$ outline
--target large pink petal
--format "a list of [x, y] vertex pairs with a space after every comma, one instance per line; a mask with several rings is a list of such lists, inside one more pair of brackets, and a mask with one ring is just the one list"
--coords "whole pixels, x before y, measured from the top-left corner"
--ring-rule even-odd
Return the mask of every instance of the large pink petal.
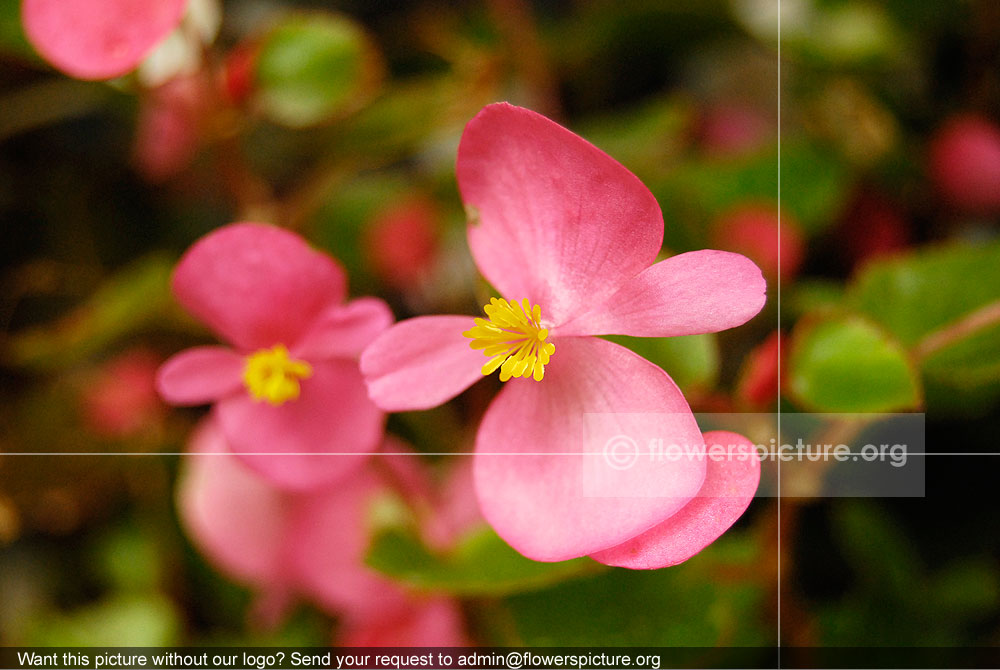
[[554, 335], [592, 335], [617, 334], [647, 337], [663, 337], [714, 332], [742, 325], [758, 313], [764, 305], [766, 285], [760, 270], [752, 261], [739, 254], [714, 250], [702, 250], [677, 255], [651, 266], [626, 283], [606, 301], [556, 329]]
[[355, 469], [362, 460], [345, 454], [363, 454], [374, 451], [381, 441], [384, 421], [383, 413], [369, 400], [356, 363], [342, 359], [313, 363], [312, 376], [301, 381], [301, 396], [278, 406], [255, 400], [246, 392], [223, 399], [216, 406], [216, 413], [232, 450], [249, 465], [279, 487], [296, 490], [307, 490], [333, 481]]
[[283, 554], [286, 543], [285, 529], [288, 511], [286, 498], [229, 453], [227, 445], [219, 427], [210, 420], [204, 422], [193, 434], [189, 449], [190, 454], [183, 462], [177, 493], [177, 505], [182, 524], [196, 546], [220, 569], [236, 579], [265, 589], [288, 588]]
[[367, 297], [358, 299], [343, 305], [332, 306], [322, 313], [293, 348], [293, 356], [309, 360], [325, 360], [336, 357], [357, 358], [366, 346], [393, 323], [393, 316], [386, 302], [379, 299]]
[[212, 402], [238, 390], [241, 386], [245, 362], [245, 358], [227, 348], [219, 346], [204, 346], [189, 349], [181, 352], [168, 359], [157, 371], [156, 382], [157, 391], [164, 400], [175, 405], [198, 405]]
[[[397, 585], [366, 566], [363, 561], [371, 539], [371, 506], [380, 494], [388, 493], [390, 489], [380, 471], [383, 461], [364, 461], [359, 457], [344, 457], [356, 460], [359, 467], [354, 475], [314, 494], [299, 498], [289, 533], [289, 568], [297, 577], [299, 589], [329, 612], [361, 617], [393, 617], [404, 609], [407, 596]], [[379, 459], [409, 458], [413, 456], [380, 456]]]
[[456, 396], [482, 377], [481, 368], [487, 361], [481, 351], [470, 349], [468, 338], [461, 334], [473, 326], [473, 317], [453, 316], [425, 316], [399, 322], [380, 335], [362, 354], [360, 363], [372, 400], [380, 407], [388, 411], [401, 411], [427, 409], [439, 405]]
[[346, 292], [346, 280], [343, 270], [330, 256], [313, 249], [298, 235], [270, 225], [251, 223], [239, 223], [225, 226], [200, 239], [183, 256], [174, 273], [172, 284], [174, 293], [184, 307], [239, 349], [246, 351], [282, 344], [290, 347], [304, 335], [324, 309], [343, 300]]
[[[482, 514], [502, 538], [524, 555], [535, 560], [554, 561], [585, 555], [618, 544], [662, 522], [688, 502], [701, 487], [705, 474], [702, 436], [683, 396], [664, 371], [621, 346], [595, 338], [564, 338], [556, 341], [556, 349], [542, 381], [511, 379], [484, 415], [477, 437], [474, 476]], [[634, 441], [635, 462], [622, 468], [617, 460], [621, 452], [605, 453], [606, 446], [614, 445], [623, 436]], [[657, 457], [649, 441], [657, 439], [677, 447], [678, 458]]]
[[662, 214], [654, 197], [642, 183], [622, 165], [580, 137], [535, 112], [502, 103], [486, 106], [466, 127], [458, 150], [457, 177], [462, 197], [470, 213], [469, 244], [481, 273], [509, 300], [527, 299], [542, 306], [542, 318], [555, 325], [564, 321], [583, 306], [602, 301], [627, 280], [651, 264], [660, 249], [663, 232]]
[[757, 489], [760, 475], [760, 463], [755, 447], [747, 438], [731, 432], [716, 431], [704, 434], [708, 450], [708, 468], [705, 482], [697, 496], [669, 519], [640, 535], [622, 544], [590, 555], [596, 560], [609, 565], [638, 569], [654, 569], [678, 564], [695, 555], [716, 539], [736, 521], [748, 507]]
[[22, 17], [26, 35], [36, 49], [53, 65], [69, 75], [82, 79], [106, 79], [119, 76], [135, 68], [140, 62], [180, 22], [188, 0], [40, 0], [23, 0]]

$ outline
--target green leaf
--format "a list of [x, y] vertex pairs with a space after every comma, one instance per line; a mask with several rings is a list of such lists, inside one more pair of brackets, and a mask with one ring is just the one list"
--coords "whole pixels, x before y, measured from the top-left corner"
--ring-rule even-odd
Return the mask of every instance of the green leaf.
[[[572, 581], [542, 591], [514, 596], [507, 599], [520, 644], [532, 646], [583, 646], [712, 647], [716, 645], [751, 646], [768, 644], [768, 634], [757, 622], [763, 621], [759, 614], [767, 588], [764, 584], [748, 580], [719, 583], [720, 565], [734, 565], [727, 553], [746, 554], [742, 549], [735, 552], [721, 545], [749, 542], [749, 538], [737, 535], [725, 538], [682, 565], [660, 570], [644, 571], [613, 569], [589, 579]], [[708, 661], [692, 657], [689, 664], [695, 668]], [[740, 559], [737, 564], [752, 570], [753, 562], [748, 566]]]
[[[849, 289], [849, 302], [858, 310], [884, 326], [908, 347], [917, 347], [925, 337], [955, 324], [977, 311], [1000, 301], [1000, 242], [977, 246], [957, 244], [928, 249], [868, 266]], [[932, 409], [972, 413], [984, 410], [1000, 399], [1000, 324], [995, 323], [978, 328], [923, 357], [919, 364], [926, 386], [927, 405]]]
[[74, 610], [67, 614], [55, 613], [39, 618], [29, 636], [28, 644], [35, 646], [118, 646], [153, 647], [174, 645], [179, 642], [182, 628], [181, 617], [170, 600], [159, 594], [142, 595], [118, 595], [91, 605]]
[[265, 37], [256, 66], [256, 81], [261, 109], [272, 120], [291, 127], [307, 127], [345, 114], [358, 108], [371, 97], [381, 77], [381, 67], [374, 49], [361, 28], [348, 18], [332, 13], [315, 12], [288, 16]]
[[923, 580], [923, 566], [916, 560], [917, 553], [908, 538], [898, 529], [889, 515], [879, 505], [863, 499], [843, 499], [835, 506], [832, 519], [834, 532], [841, 550], [860, 578], [867, 586], [883, 593], [888, 593], [896, 597], [904, 596]]
[[963, 557], [935, 574], [931, 588], [932, 597], [928, 599], [935, 603], [935, 607], [953, 617], [960, 619], [989, 616], [994, 611], [1000, 599], [1000, 578], [998, 578], [996, 563], [989, 558]]
[[912, 346], [928, 334], [956, 321], [973, 310], [1000, 299], [1000, 241], [985, 245], [958, 244], [924, 249], [918, 252], [869, 265], [852, 283], [848, 296], [856, 308], [887, 328], [905, 345]]
[[902, 348], [874, 325], [858, 317], [808, 319], [799, 323], [793, 333], [790, 357], [790, 389], [794, 397], [805, 407], [814, 411], [841, 412], [887, 412], [916, 408], [921, 403], [921, 392], [916, 374]]
[[600, 569], [600, 565], [586, 558], [556, 563], [541, 563], [525, 558], [509, 546], [490, 529], [485, 527], [466, 535], [452, 551], [442, 555], [434, 554], [410, 533], [399, 529], [385, 530], [376, 537], [365, 561], [369, 566], [390, 577], [417, 589], [442, 592], [460, 596], [504, 595], [539, 588]]
[[684, 392], [712, 389], [717, 381], [719, 370], [719, 354], [716, 336], [711, 334], [662, 338], [643, 338], [623, 336], [606, 336], [609, 340], [626, 347], [664, 369]]
[[[775, 147], [770, 148], [748, 157], [691, 161], [681, 166], [666, 176], [664, 182], [650, 186], [663, 204], [665, 219], [669, 221], [686, 220], [694, 212], [700, 212], [701, 218], [711, 220], [734, 206], [755, 201], [776, 201], [778, 194], [779, 155]], [[793, 217], [807, 234], [816, 234], [832, 224], [841, 206], [848, 187], [848, 173], [833, 152], [801, 139], [790, 139], [781, 143], [781, 208]], [[665, 233], [672, 236], [675, 232], [669, 225]], [[677, 244], [673, 239], [668, 239], [668, 244]]]

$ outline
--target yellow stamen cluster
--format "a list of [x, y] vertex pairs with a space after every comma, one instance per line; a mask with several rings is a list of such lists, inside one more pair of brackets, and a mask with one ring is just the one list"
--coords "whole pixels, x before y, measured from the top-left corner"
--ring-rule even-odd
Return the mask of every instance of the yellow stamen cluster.
[[548, 330], [540, 325], [541, 309], [539, 305], [532, 306], [526, 297], [521, 303], [515, 302], [511, 303], [501, 298], [492, 298], [489, 304], [483, 306], [488, 319], [476, 318], [474, 327], [461, 334], [471, 339], [470, 348], [481, 349], [490, 359], [481, 369], [483, 375], [489, 375], [500, 367], [500, 381], [506, 381], [513, 377], [526, 377], [530, 375], [537, 381], [541, 381], [544, 375], [544, 369], [555, 349], [555, 344], [546, 341]]
[[279, 344], [270, 349], [261, 349], [247, 357], [243, 377], [244, 383], [253, 398], [258, 401], [264, 400], [273, 405], [278, 406], [289, 400], [297, 399], [301, 393], [299, 380], [309, 377], [312, 373], [312, 367], [306, 362], [289, 358], [289, 350], [283, 345]]

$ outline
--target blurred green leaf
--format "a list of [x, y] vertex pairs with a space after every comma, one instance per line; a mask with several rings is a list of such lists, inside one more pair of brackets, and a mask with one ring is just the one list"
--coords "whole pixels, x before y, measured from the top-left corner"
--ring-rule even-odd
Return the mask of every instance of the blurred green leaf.
[[163, 562], [162, 548], [151, 535], [152, 531], [127, 524], [109, 531], [99, 538], [94, 547], [95, 564], [105, 581], [116, 590], [125, 591], [154, 591], [159, 587], [163, 574]]
[[1000, 578], [997, 573], [997, 564], [988, 558], [965, 557], [947, 566], [935, 575], [930, 590], [933, 595], [928, 598], [936, 607], [953, 617], [964, 618], [972, 616], [988, 616], [993, 613], [1000, 599]]
[[[709, 159], [693, 160], [678, 167], [664, 177], [662, 182], [651, 186], [664, 208], [665, 219], [669, 221], [684, 220], [689, 212], [701, 212], [703, 219], [713, 219], [732, 207], [750, 202], [776, 202], [778, 195], [779, 154], [775, 146], [744, 158]], [[808, 235], [816, 234], [832, 224], [842, 205], [850, 176], [833, 151], [825, 149], [809, 141], [789, 138], [781, 144], [781, 208], [793, 217]], [[668, 237], [668, 244], [678, 244], [673, 238]], [[668, 225], [667, 235], [675, 235]]]
[[628, 348], [664, 369], [684, 392], [711, 390], [717, 381], [720, 361], [717, 340], [715, 334], [704, 334], [664, 338], [644, 338], [621, 336], [609, 336], [605, 338]]
[[29, 635], [28, 644], [32, 646], [57, 646], [70, 647], [83, 646], [148, 647], [177, 645], [180, 639], [181, 623], [179, 614], [170, 600], [158, 594], [142, 595], [119, 595], [89, 606], [83, 607], [66, 614], [50, 613], [36, 621], [34, 629]]
[[833, 508], [833, 527], [839, 546], [862, 582], [872, 588], [884, 593], [905, 594], [921, 581], [923, 568], [916, 558], [917, 553], [907, 538], [894, 524], [893, 519], [878, 505], [865, 499], [843, 499]]
[[863, 499], [844, 499], [837, 504], [832, 517], [834, 534], [841, 550], [858, 578], [852, 591], [830, 606], [817, 608], [817, 616], [822, 644], [834, 646], [959, 646], [969, 641], [968, 628], [971, 622], [989, 616], [994, 610], [1000, 589], [995, 562], [986, 559], [964, 558], [931, 575], [916, 558], [918, 551], [882, 507]]
[[397, 529], [385, 530], [376, 537], [366, 559], [368, 565], [388, 576], [417, 589], [436, 591], [461, 596], [502, 595], [536, 589], [574, 577], [601, 569], [600, 565], [586, 558], [554, 563], [536, 562], [522, 556], [503, 541], [491, 529], [484, 527], [466, 535], [451, 552], [441, 555], [434, 554], [410, 533]]
[[261, 109], [271, 119], [287, 126], [300, 128], [314, 125], [357, 109], [371, 97], [381, 77], [381, 66], [377, 55], [361, 27], [346, 17], [331, 13], [315, 12], [291, 15], [275, 26], [264, 40], [256, 65], [256, 81]]
[[913, 253], [868, 265], [849, 287], [849, 298], [855, 307], [889, 329], [904, 345], [912, 346], [929, 333], [952, 323], [975, 309], [1000, 299], [1000, 241], [982, 245], [956, 244], [922, 249]]
[[[745, 551], [733, 551], [713, 545], [687, 563], [667, 569], [648, 571], [614, 569], [589, 579], [572, 581], [538, 592], [514, 596], [507, 599], [521, 644], [533, 646], [629, 646], [712, 647], [717, 645], [754, 646], [768, 643], [768, 633], [760, 624], [759, 611], [766, 592], [762, 585], [748, 580], [721, 583], [719, 579], [719, 559], [724, 561], [728, 554], [747, 555]], [[750, 539], [736, 534], [720, 544], [749, 543]], [[691, 657], [693, 668], [709, 662], [705, 657]]]
[[115, 341], [148, 325], [168, 312], [174, 306], [169, 291], [169, 279], [174, 260], [157, 254], [138, 260], [110, 278], [90, 296], [87, 302], [53, 325], [36, 328], [16, 335], [11, 338], [6, 356], [13, 364], [44, 369], [57, 369], [99, 351]]
[[675, 97], [646, 101], [639, 107], [592, 119], [576, 128], [578, 133], [619, 161], [642, 178], [663, 169], [664, 164], [677, 159], [683, 135], [692, 121], [693, 111], [691, 102]]
[[844, 289], [841, 282], [821, 279], [805, 278], [797, 281], [789, 288], [784, 289], [791, 294], [783, 298], [782, 307], [783, 312], [787, 310], [790, 317], [799, 317], [811, 312], [833, 311], [840, 308], [844, 300]]
[[858, 317], [818, 318], [800, 322], [793, 333], [789, 361], [789, 386], [794, 397], [805, 407], [814, 411], [841, 412], [885, 412], [916, 408], [922, 400], [918, 379], [903, 349], [874, 325]]

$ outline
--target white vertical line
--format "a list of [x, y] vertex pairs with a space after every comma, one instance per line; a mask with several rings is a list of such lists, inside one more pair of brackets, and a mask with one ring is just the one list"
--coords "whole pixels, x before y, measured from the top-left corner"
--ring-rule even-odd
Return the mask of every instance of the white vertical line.
[[[781, 0], [778, 0], [777, 53], [777, 124], [778, 128], [777, 143], [777, 199], [778, 203], [777, 256], [777, 327], [780, 339], [781, 323], [781, 90], [782, 86], [781, 77]], [[781, 561], [781, 460], [777, 459], [777, 625], [777, 666], [781, 668]], [[778, 382], [777, 401], [777, 438], [780, 444], [781, 426], [781, 374], [782, 368], [781, 349], [779, 345], [777, 361]]]

